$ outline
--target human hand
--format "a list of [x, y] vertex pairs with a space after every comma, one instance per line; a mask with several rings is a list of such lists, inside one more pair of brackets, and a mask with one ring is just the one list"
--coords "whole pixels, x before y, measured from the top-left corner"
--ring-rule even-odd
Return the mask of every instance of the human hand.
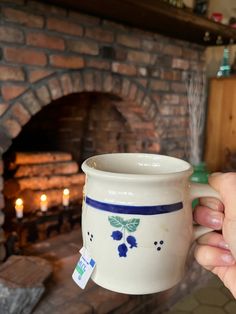
[[230, 172], [232, 173], [218, 173], [209, 177], [209, 184], [221, 195], [222, 201], [212, 198], [201, 198], [194, 211], [194, 220], [198, 223], [216, 230], [222, 230], [222, 232], [211, 232], [199, 238], [195, 251], [195, 255], [196, 259], [202, 266], [211, 271], [219, 277], [236, 299], [236, 173]]

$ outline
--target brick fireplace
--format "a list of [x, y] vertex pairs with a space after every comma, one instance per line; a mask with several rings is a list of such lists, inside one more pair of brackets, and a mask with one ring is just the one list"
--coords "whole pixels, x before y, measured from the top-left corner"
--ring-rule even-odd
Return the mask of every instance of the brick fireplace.
[[[0, 3], [1, 26], [0, 30], [0, 153], [0, 209], [4, 209], [5, 203], [3, 192], [4, 184], [4, 160], [9, 152], [16, 150], [61, 150], [72, 154], [74, 160], [80, 164], [86, 158], [95, 154], [110, 152], [135, 152], [162, 153], [186, 159], [188, 155], [187, 135], [188, 131], [188, 118], [186, 88], [184, 80], [185, 74], [204, 70], [204, 47], [186, 42], [173, 39], [157, 34], [134, 28], [72, 10], [46, 4], [39, 1], [5, 0]], [[2, 228], [0, 234], [0, 257], [2, 261], [5, 256], [4, 244], [5, 238]], [[4, 214], [0, 211], [0, 227], [4, 222]], [[46, 142], [40, 140], [40, 134], [48, 138]]]

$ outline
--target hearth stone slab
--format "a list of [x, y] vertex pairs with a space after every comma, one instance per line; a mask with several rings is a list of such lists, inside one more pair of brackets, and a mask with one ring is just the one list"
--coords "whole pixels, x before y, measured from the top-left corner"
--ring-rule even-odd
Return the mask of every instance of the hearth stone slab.
[[52, 272], [52, 267], [50, 263], [42, 258], [38, 257], [24, 256], [11, 256], [5, 263], [0, 266], [0, 313], [15, 314], [31, 314], [33, 309], [40, 299], [45, 289], [44, 285], [43, 283], [48, 279]]

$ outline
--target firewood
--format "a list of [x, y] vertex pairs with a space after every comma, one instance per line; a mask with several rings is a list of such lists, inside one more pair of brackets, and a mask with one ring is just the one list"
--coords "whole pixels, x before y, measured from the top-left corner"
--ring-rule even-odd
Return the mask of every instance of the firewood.
[[62, 152], [16, 152], [10, 165], [10, 169], [14, 169], [17, 165], [33, 164], [37, 164], [53, 162], [68, 161], [72, 160], [72, 157], [70, 153]]
[[58, 174], [73, 174], [78, 172], [78, 165], [76, 162], [72, 161], [68, 161], [66, 162], [60, 162], [43, 164], [27, 165], [21, 165], [17, 168], [15, 174], [14, 172], [14, 177], [17, 178], [23, 177], [42, 176], [48, 176]]
[[[47, 195], [48, 207], [49, 208], [53, 206], [58, 206], [62, 204], [62, 201], [63, 189], [52, 189], [50, 190], [46, 190], [42, 192], [43, 191], [38, 191], [26, 190], [21, 193], [20, 193], [18, 197], [22, 198], [24, 203], [24, 212], [31, 212], [35, 211], [40, 208], [40, 197], [43, 193]], [[81, 202], [83, 195], [82, 189], [81, 185], [73, 185], [69, 187], [70, 191], [70, 202], [78, 202], [78, 209], [79, 211], [79, 206]]]
[[32, 177], [17, 179], [12, 179], [6, 180], [4, 187], [4, 195], [8, 198], [17, 198], [20, 192], [26, 190], [42, 190], [42, 191], [51, 189], [55, 189], [67, 188], [73, 185], [78, 185], [83, 186], [85, 179], [85, 175], [81, 173], [79, 174], [75, 174], [67, 176], [63, 176], [37, 177]]

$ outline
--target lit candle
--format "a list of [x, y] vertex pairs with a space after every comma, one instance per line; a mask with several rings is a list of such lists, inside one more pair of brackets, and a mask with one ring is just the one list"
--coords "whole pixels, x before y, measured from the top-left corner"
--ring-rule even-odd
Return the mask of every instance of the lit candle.
[[44, 194], [42, 194], [40, 198], [40, 208], [42, 212], [46, 212], [48, 207], [47, 196]]
[[68, 188], [66, 188], [63, 190], [63, 194], [62, 201], [63, 206], [68, 206], [69, 204], [70, 192]]
[[23, 211], [24, 207], [23, 204], [23, 200], [20, 198], [18, 198], [15, 203], [15, 207], [16, 215], [17, 218], [23, 218]]

